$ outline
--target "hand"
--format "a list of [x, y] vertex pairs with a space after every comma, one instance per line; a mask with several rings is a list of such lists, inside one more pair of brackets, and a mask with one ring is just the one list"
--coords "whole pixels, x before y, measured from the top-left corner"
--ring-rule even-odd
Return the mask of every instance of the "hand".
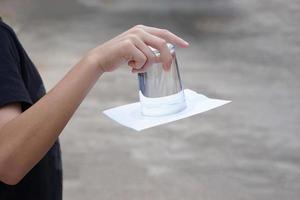
[[[166, 43], [171, 43], [177, 46], [182, 47], [188, 47], [188, 43], [179, 37], [165, 29], [160, 29], [152, 27], [141, 25], [137, 25], [127, 31], [123, 33], [103, 44], [93, 49], [88, 53], [88, 57], [100, 68], [101, 72], [108, 72], [113, 71], [117, 68], [122, 64], [126, 63], [132, 68], [132, 72], [135, 73], [143, 72], [155, 62], [162, 62], [165, 70], [169, 69], [172, 62], [172, 57]], [[153, 54], [151, 50], [148, 46], [150, 46], [160, 51], [160, 56], [158, 57]]]

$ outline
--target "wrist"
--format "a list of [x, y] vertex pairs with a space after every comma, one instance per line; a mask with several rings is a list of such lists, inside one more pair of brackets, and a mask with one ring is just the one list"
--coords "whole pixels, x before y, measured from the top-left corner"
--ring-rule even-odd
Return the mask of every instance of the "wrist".
[[90, 52], [89, 52], [84, 56], [83, 61], [86, 65], [92, 68], [94, 68], [99, 75], [103, 74], [105, 71], [103, 67], [103, 65], [101, 61], [101, 58], [97, 55], [95, 55], [92, 51]]

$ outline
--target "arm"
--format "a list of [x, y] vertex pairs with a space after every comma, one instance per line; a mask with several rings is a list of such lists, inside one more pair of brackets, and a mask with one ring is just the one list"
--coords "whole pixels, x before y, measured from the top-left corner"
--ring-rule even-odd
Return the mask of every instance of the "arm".
[[[129, 30], [87, 53], [78, 64], [74, 66], [60, 82], [42, 98], [38, 102], [22, 113], [18, 104], [5, 107], [0, 110], [0, 180], [8, 184], [17, 184], [26, 174], [46, 153], [51, 147], [61, 132], [89, 91], [104, 72], [112, 71], [119, 67], [122, 63], [128, 63], [134, 73], [144, 71], [154, 62], [163, 62], [166, 69], [170, 66], [171, 56], [165, 42], [171, 42], [185, 48], [189, 45], [180, 38], [167, 31], [139, 25]], [[147, 45], [153, 46], [161, 51], [161, 57], [157, 58], [153, 55]]]

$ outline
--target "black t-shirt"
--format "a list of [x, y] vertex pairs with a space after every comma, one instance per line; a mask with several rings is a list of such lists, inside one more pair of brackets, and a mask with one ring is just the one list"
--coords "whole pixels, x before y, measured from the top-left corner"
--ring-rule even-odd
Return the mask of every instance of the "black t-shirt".
[[[0, 20], [0, 107], [4, 106], [10, 103], [18, 102], [21, 104], [23, 112], [27, 109], [41, 98], [45, 93], [44, 85], [38, 72], [18, 40], [16, 35], [11, 28]], [[12, 186], [4, 184], [0, 180], [0, 200], [62, 200], [62, 168], [60, 147], [58, 140], [47, 153], [17, 185]]]

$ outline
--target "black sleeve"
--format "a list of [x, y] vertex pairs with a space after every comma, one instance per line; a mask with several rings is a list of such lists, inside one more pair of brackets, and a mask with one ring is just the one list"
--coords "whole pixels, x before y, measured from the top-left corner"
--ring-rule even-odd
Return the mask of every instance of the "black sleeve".
[[0, 27], [0, 107], [10, 103], [20, 102], [22, 105], [27, 104], [32, 104], [32, 101], [29, 95], [28, 91], [25, 86], [21, 75], [20, 68], [17, 55], [18, 53], [14, 45], [14, 41], [9, 32], [2, 27]]

